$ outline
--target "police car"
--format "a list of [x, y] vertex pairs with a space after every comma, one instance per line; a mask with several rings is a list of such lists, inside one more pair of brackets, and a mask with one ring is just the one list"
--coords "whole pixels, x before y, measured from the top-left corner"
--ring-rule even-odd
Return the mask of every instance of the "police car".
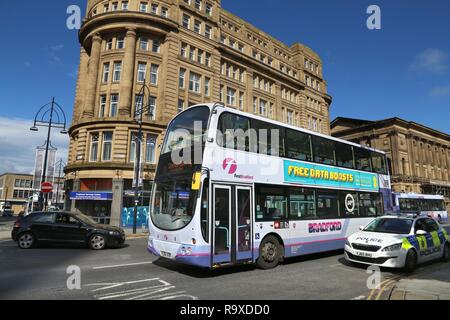
[[403, 268], [408, 272], [413, 272], [417, 265], [431, 260], [442, 259], [447, 262], [450, 261], [450, 244], [447, 232], [432, 218], [415, 214], [401, 215], [394, 214], [376, 218], [367, 227], [362, 227], [360, 232], [355, 233], [348, 238], [345, 245], [345, 257], [350, 262], [394, 268]]

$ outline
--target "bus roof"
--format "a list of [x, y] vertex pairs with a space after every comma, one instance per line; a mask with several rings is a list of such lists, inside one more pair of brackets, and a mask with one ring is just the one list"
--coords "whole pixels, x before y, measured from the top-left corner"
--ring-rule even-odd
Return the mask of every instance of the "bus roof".
[[208, 107], [211, 111], [215, 107], [221, 107], [225, 111], [241, 115], [246, 117], [251, 118], [270, 123], [277, 125], [294, 130], [317, 136], [327, 139], [346, 144], [354, 146], [375, 152], [385, 155], [387, 154], [383, 151], [379, 150], [366, 146], [361, 145], [345, 140], [326, 135], [303, 128], [294, 126], [278, 121], [270, 119], [249, 113], [237, 110], [233, 108], [227, 107], [220, 103], [206, 103], [194, 105], [186, 109], [182, 113], [186, 112], [193, 108], [197, 107], [204, 106]]
[[398, 198], [411, 199], [423, 199], [440, 200], [444, 200], [444, 196], [440, 195], [428, 195], [424, 194], [408, 193], [394, 193]]

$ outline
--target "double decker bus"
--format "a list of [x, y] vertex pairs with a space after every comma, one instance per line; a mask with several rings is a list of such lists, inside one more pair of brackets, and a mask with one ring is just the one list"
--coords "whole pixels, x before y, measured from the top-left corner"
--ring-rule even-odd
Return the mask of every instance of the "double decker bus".
[[386, 156], [383, 152], [272, 120], [231, 109], [219, 104], [207, 104], [194, 106], [177, 115], [169, 124], [158, 163], [150, 208], [148, 251], [154, 255], [187, 264], [209, 268], [214, 268], [226, 265], [255, 263], [263, 269], [273, 268], [284, 258], [344, 248], [347, 237], [384, 212], [384, 207], [390, 207], [392, 198]]
[[444, 196], [440, 195], [429, 195], [410, 193], [393, 193], [393, 199], [394, 207], [395, 211], [402, 213], [414, 212], [428, 215], [436, 219], [442, 223], [448, 221], [448, 214], [446, 209], [445, 200]]

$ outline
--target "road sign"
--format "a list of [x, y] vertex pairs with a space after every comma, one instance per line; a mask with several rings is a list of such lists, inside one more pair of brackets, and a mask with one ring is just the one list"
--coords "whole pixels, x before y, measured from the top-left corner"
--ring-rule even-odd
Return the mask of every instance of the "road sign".
[[44, 193], [49, 193], [53, 191], [53, 187], [52, 183], [48, 182], [43, 182], [45, 183], [42, 183], [41, 187], [41, 191]]

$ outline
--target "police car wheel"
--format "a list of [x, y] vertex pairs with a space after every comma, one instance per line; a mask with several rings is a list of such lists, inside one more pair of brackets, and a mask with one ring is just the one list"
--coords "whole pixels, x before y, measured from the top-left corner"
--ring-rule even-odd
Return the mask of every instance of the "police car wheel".
[[260, 246], [260, 250], [259, 257], [257, 261], [257, 266], [264, 270], [275, 268], [279, 264], [281, 257], [282, 247], [278, 240], [275, 236], [267, 236], [262, 242]]
[[408, 251], [405, 261], [405, 266], [404, 268], [407, 273], [411, 273], [416, 269], [417, 265], [417, 255], [415, 251], [411, 249], [411, 250]]
[[450, 244], [447, 243], [444, 248], [443, 257], [443, 261], [446, 262], [450, 262]]

